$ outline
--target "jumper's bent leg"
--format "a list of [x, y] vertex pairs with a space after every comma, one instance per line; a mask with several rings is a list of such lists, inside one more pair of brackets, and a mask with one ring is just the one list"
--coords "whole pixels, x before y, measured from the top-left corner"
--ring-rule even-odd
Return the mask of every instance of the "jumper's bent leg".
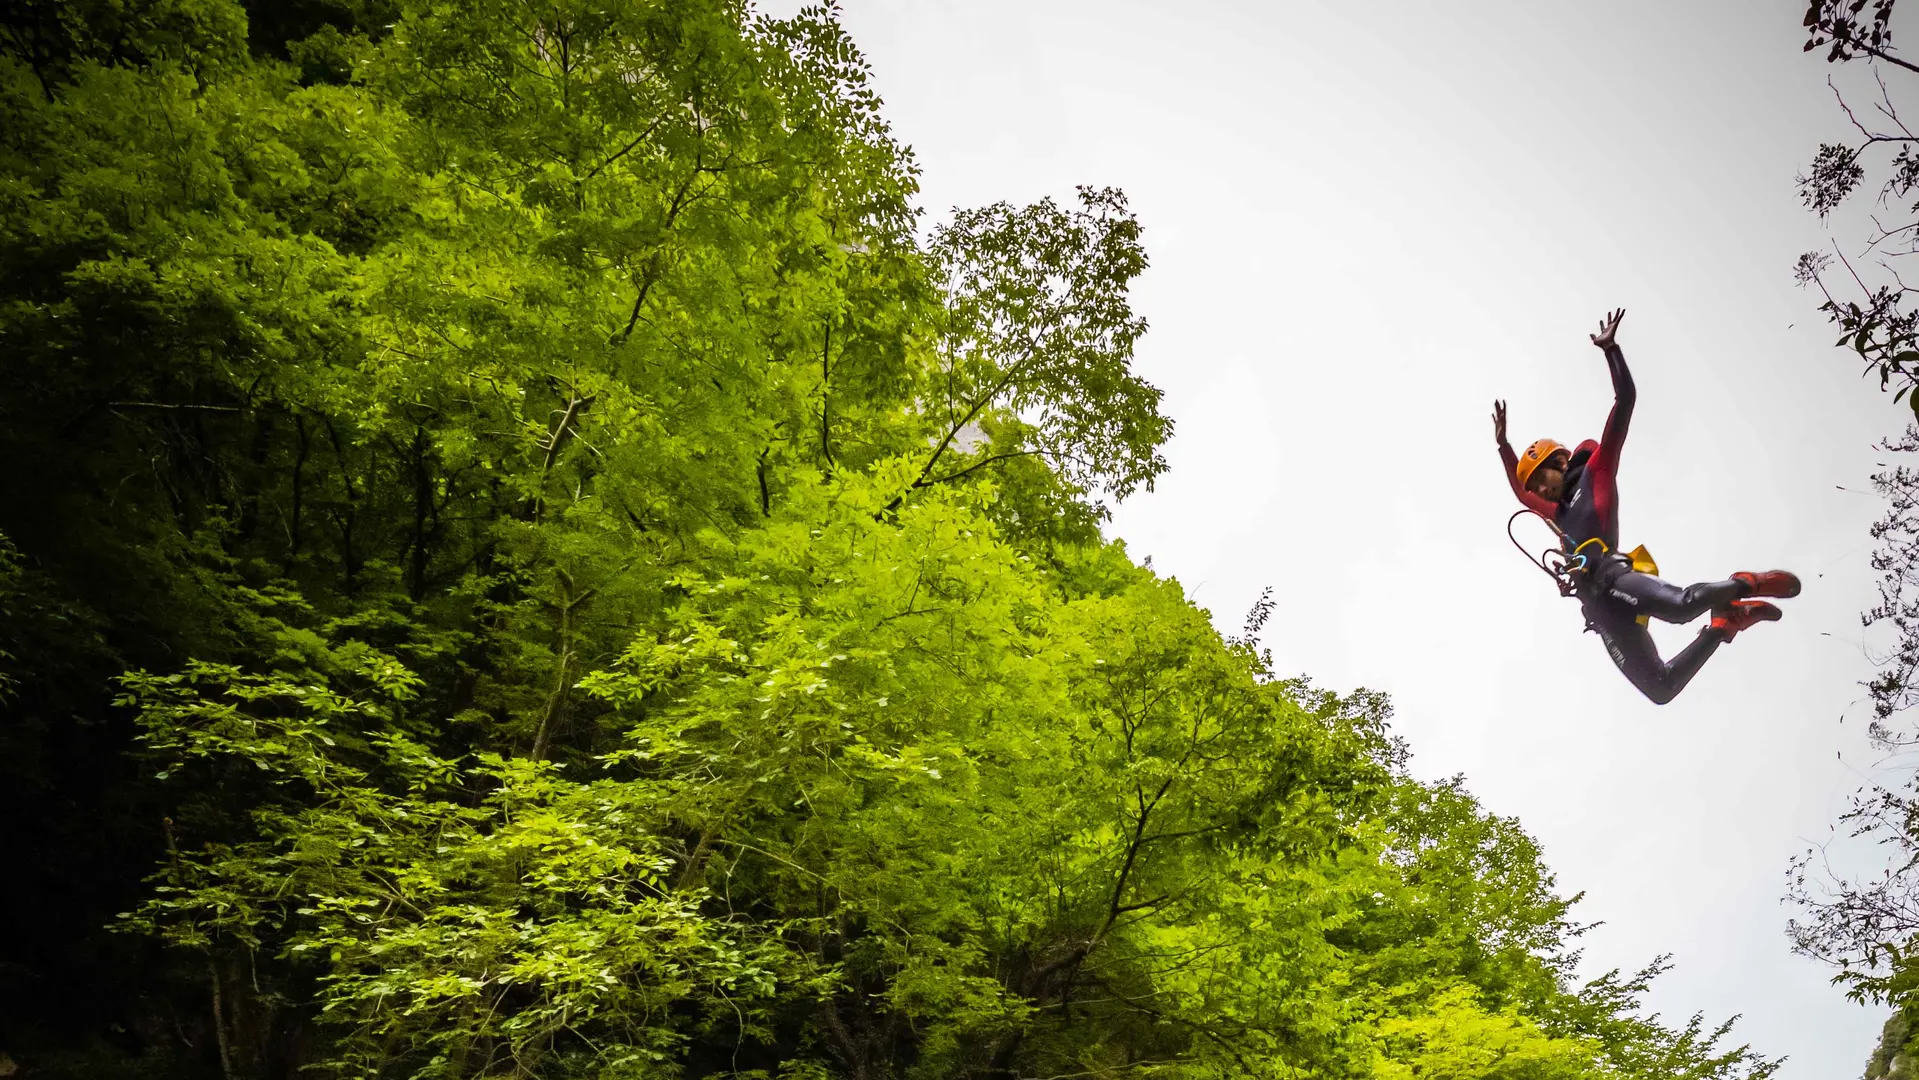
[[1727, 637], [1724, 632], [1708, 626], [1669, 663], [1662, 660], [1647, 628], [1638, 624], [1632, 611], [1609, 603], [1589, 605], [1588, 613], [1615, 664], [1634, 686], [1656, 704], [1666, 704], [1678, 695]]
[[1625, 572], [1608, 582], [1606, 596], [1617, 604], [1630, 609], [1635, 616], [1648, 616], [1672, 623], [1688, 622], [1709, 611], [1725, 607], [1733, 601], [1751, 595], [1751, 588], [1747, 583], [1734, 579], [1702, 583], [1680, 588], [1656, 577], [1638, 572]]

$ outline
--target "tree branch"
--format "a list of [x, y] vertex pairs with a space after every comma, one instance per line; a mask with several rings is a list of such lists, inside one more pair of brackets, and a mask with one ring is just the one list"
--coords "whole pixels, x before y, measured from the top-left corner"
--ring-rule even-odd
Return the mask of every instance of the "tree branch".
[[128, 401], [110, 401], [105, 404], [110, 408], [143, 408], [169, 410], [190, 410], [235, 413], [244, 411], [240, 406], [234, 406]]
[[1842, 30], [1839, 26], [1822, 19], [1815, 22], [1814, 29], [1819, 32], [1825, 33], [1853, 48], [1899, 67], [1919, 74], [1919, 66], [1899, 58], [1880, 48], [1858, 40]]
[[914, 489], [929, 487], [959, 479], [988, 465], [1007, 459], [1029, 456], [1040, 456], [1046, 453], [1041, 450], [1027, 450], [996, 454], [956, 472], [929, 480], [916, 481], [913, 486]]
[[586, 182], [636, 148], [656, 130], [666, 117], [662, 114], [638, 136], [580, 178], [580, 183]]

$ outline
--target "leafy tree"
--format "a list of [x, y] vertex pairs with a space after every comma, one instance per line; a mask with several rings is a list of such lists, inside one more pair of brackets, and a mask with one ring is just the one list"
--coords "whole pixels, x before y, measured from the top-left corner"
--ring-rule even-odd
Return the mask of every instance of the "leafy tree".
[[1895, 1013], [1883, 1027], [1880, 1043], [1868, 1061], [1863, 1080], [1884, 1080], [1909, 1076], [1911, 1071], [1910, 1042], [1910, 1022], [1904, 1013]]
[[[1845, 3], [1815, 0], [1806, 11], [1807, 50], [1825, 47], [1831, 63], [1864, 58], [1875, 63], [1879, 96], [1870, 125], [1841, 97], [1841, 106], [1858, 135], [1851, 143], [1822, 145], [1800, 184], [1803, 201], [1824, 219], [1853, 195], [1872, 170], [1880, 207], [1903, 214], [1888, 225], [1876, 215], [1862, 255], [1850, 257], [1840, 250], [1802, 255], [1796, 270], [1800, 282], [1818, 287], [1826, 299], [1821, 309], [1842, 332], [1838, 345], [1851, 349], [1893, 394], [1918, 410], [1919, 315], [1911, 310], [1900, 267], [1915, 250], [1914, 189], [1919, 183], [1919, 143], [1901, 119], [1883, 73], [1909, 80], [1919, 67], [1899, 56], [1890, 31], [1894, 0]], [[1919, 976], [1909, 956], [1919, 936], [1914, 852], [1919, 850], [1919, 789], [1910, 779], [1901, 785], [1869, 784], [1840, 819], [1853, 839], [1869, 838], [1891, 855], [1882, 874], [1854, 876], [1833, 872], [1816, 848], [1793, 861], [1788, 896], [1800, 909], [1788, 928], [1796, 950], [1832, 964], [1851, 998], [1895, 1006], [1879, 1052], [1868, 1066], [1868, 1077], [1897, 1072]], [[1893, 646], [1876, 658], [1881, 672], [1866, 684], [1875, 712], [1868, 731], [1876, 749], [1897, 753], [1915, 742], [1908, 712], [1919, 698], [1919, 595], [1919, 550], [1914, 511], [1919, 472], [1903, 461], [1919, 448], [1919, 425], [1909, 425], [1903, 436], [1882, 442], [1878, 448], [1896, 460], [1873, 476], [1874, 489], [1886, 500], [1886, 513], [1873, 527], [1872, 568], [1880, 574], [1880, 601], [1862, 614], [1862, 625], [1889, 630]], [[1846, 273], [1832, 273], [1835, 257]]]
[[[1895, 261], [1913, 253], [1919, 238], [1910, 224], [1881, 225], [1876, 220], [1864, 253], [1884, 275], [1884, 280], [1870, 286], [1844, 251], [1809, 253], [1800, 257], [1795, 272], [1800, 282], [1819, 288], [1826, 300], [1821, 309], [1842, 332], [1838, 344], [1852, 349], [1879, 378], [1882, 389], [1895, 389], [1895, 399], [1907, 396], [1919, 374], [1919, 319], [1906, 306], [1907, 292]], [[1872, 126], [1841, 98], [1839, 103], [1858, 135], [1852, 142], [1822, 144], [1799, 184], [1802, 202], [1824, 219], [1853, 195], [1865, 178], [1868, 164], [1885, 169], [1879, 192], [1879, 203], [1889, 206], [1910, 198], [1919, 180], [1918, 140], [1905, 128], [1881, 76]], [[1919, 73], [1919, 67], [1899, 57], [1891, 41], [1890, 20], [1895, 0], [1812, 0], [1803, 20], [1809, 35], [1805, 50], [1827, 47], [1829, 62], [1839, 63], [1864, 57], [1906, 72]], [[1846, 287], [1835, 293], [1829, 284], [1835, 255], [1845, 268], [1844, 282], [1858, 290], [1848, 298]]]
[[[1909, 783], [1894, 788], [1875, 784], [1861, 791], [1842, 820], [1854, 837], [1868, 837], [1896, 853], [1884, 875], [1860, 877], [1833, 874], [1814, 849], [1793, 863], [1789, 896], [1801, 909], [1789, 929], [1796, 950], [1835, 965], [1837, 980], [1856, 998], [1912, 1008], [1915, 973], [1907, 957], [1919, 928], [1912, 911], [1919, 886], [1911, 856], [1919, 847], [1919, 791]], [[1842, 333], [1838, 344], [1853, 351], [1879, 378], [1880, 386], [1918, 409], [1919, 316], [1911, 308], [1899, 268], [1914, 251], [1916, 222], [1899, 218], [1885, 224], [1876, 215], [1862, 255], [1814, 252], [1801, 257], [1796, 270], [1801, 282], [1817, 287], [1826, 299], [1821, 308]], [[1893, 752], [1914, 741], [1906, 715], [1915, 701], [1915, 674], [1919, 672], [1919, 570], [1913, 513], [1919, 473], [1897, 462], [1874, 476], [1874, 488], [1888, 501], [1885, 515], [1871, 530], [1879, 543], [1871, 564], [1880, 575], [1880, 602], [1863, 614], [1862, 623], [1890, 630], [1895, 644], [1880, 659], [1881, 672], [1867, 684], [1875, 714], [1869, 731], [1876, 747]], [[1912, 216], [1919, 208], [1912, 200], [1919, 180], [1919, 143], [1901, 120], [1883, 74], [1878, 74], [1879, 97], [1868, 122], [1841, 97], [1841, 106], [1858, 135], [1851, 143], [1822, 145], [1799, 185], [1804, 203], [1824, 219], [1857, 191], [1872, 169], [1880, 206]], [[1815, 0], [1806, 11], [1807, 50], [1824, 47], [1832, 63], [1863, 58], [1908, 79], [1919, 67], [1899, 56], [1891, 37], [1892, 0], [1855, 3]], [[1919, 426], [1910, 426], [1902, 438], [1882, 442], [1880, 450], [1899, 457], [1919, 450]]]
[[1144, 325], [1127, 293], [1146, 261], [1139, 226], [1119, 191], [959, 212], [921, 236], [913, 160], [886, 129], [865, 63], [826, 7], [775, 20], [733, 3], [324, 3], [250, 9], [222, 0], [123, 7], [34, 0], [0, 23], [0, 335], [16, 367], [0, 398], [1, 798], [11, 821], [0, 1037], [36, 1074], [642, 1077], [1215, 1076], [1765, 1078], [1777, 1065], [1712, 1031], [1641, 1016], [1647, 973], [1577, 985], [1570, 907], [1519, 824], [1486, 814], [1459, 783], [1414, 781], [1382, 698], [1278, 678], [1257, 639], [1270, 604], [1229, 640], [1181, 593], [1099, 534], [1104, 502], [1153, 483], [1172, 424], [1129, 362]]

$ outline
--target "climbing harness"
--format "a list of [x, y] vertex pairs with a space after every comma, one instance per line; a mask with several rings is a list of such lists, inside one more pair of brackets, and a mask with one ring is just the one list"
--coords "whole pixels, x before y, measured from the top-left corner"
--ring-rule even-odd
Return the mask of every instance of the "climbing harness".
[[[1598, 560], [1613, 553], [1599, 537], [1592, 537], [1575, 546], [1570, 551], [1564, 550], [1569, 539], [1555, 521], [1529, 508], [1522, 508], [1509, 518], [1507, 529], [1509, 539], [1529, 562], [1553, 579], [1562, 597], [1572, 597], [1576, 593], [1582, 576], [1593, 573], [1597, 568]], [[1559, 547], [1544, 549], [1537, 557], [1513, 535], [1513, 525], [1519, 517], [1529, 514], [1538, 518], [1551, 529], [1560, 542]], [[1658, 576], [1658, 566], [1650, 553], [1643, 544], [1628, 552], [1617, 553], [1617, 557], [1629, 565], [1634, 572]], [[1647, 617], [1641, 616], [1636, 620], [1642, 625], [1647, 624]], [[1597, 549], [1591, 554], [1586, 553], [1589, 546]]]

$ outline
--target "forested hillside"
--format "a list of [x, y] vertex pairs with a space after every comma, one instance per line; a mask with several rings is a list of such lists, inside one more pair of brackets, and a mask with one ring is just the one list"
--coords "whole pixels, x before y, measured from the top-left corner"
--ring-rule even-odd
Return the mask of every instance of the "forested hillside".
[[776, 21], [718, 1], [27, 0], [0, 14], [0, 688], [0, 814], [0, 1059], [25, 1077], [986, 1077], [1765, 1078], [1775, 1066], [1703, 1020], [1666, 1026], [1638, 1012], [1647, 972], [1579, 983], [1570, 906], [1519, 824], [1484, 811], [1460, 784], [1416, 782], [1377, 694], [1334, 695], [1279, 674], [1258, 643], [1263, 604], [1236, 638], [1102, 534], [1103, 503], [1153, 483], [1172, 424], [1129, 362], [1145, 323], [1127, 289], [1147, 264], [1141, 229], [1118, 190], [920, 217], [912, 158], [885, 123], [866, 66], [827, 8]]

